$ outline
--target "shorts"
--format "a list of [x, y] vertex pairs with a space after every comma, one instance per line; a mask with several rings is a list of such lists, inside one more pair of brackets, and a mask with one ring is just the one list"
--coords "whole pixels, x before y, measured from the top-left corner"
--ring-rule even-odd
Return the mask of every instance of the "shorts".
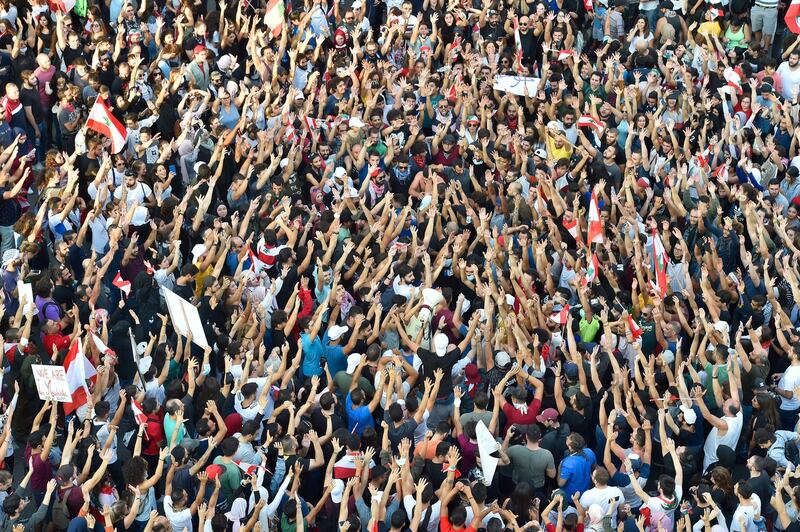
[[777, 7], [773, 8], [767, 8], [756, 5], [751, 9], [751, 28], [753, 32], [763, 32], [765, 35], [774, 36], [776, 32], [778, 19], [778, 11]]

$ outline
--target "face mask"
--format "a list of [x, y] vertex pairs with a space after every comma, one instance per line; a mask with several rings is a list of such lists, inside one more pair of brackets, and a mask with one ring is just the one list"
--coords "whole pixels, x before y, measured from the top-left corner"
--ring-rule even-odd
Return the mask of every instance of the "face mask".
[[408, 168], [404, 170], [399, 169], [399, 167], [395, 167], [394, 171], [397, 178], [401, 181], [406, 181], [410, 175], [410, 169]]
[[210, 374], [211, 368], [210, 364], [203, 364], [202, 371], [202, 375], [207, 376]]
[[474, 282], [475, 278], [475, 276], [470, 274], [467, 275], [467, 280], [471, 281], [469, 282]]
[[556, 332], [552, 334], [551, 338], [551, 342], [553, 346], [553, 347], [557, 348], [561, 345], [562, 341], [562, 336], [560, 332]]

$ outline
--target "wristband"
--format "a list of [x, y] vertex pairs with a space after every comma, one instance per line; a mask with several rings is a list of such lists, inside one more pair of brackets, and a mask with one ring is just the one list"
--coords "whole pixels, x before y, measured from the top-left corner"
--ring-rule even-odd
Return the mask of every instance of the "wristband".
[[401, 458], [396, 460], [397, 465], [402, 467], [403, 466], [407, 463], [407, 460], [405, 458]]
[[459, 398], [454, 398], [454, 406], [459, 407], [461, 404], [461, 399]]
[[456, 466], [454, 465], [449, 465], [447, 469], [448, 472], [454, 472], [456, 470]]

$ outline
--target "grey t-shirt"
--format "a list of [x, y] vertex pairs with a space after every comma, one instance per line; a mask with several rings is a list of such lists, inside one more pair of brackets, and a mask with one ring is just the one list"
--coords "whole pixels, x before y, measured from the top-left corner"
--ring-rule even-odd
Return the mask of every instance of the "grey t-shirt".
[[534, 450], [529, 449], [525, 446], [519, 445], [514, 445], [508, 449], [507, 453], [513, 465], [513, 473], [512, 477], [515, 483], [526, 482], [534, 488], [540, 488], [544, 486], [546, 475], [546, 470], [555, 468], [553, 456], [550, 451], [541, 448]]

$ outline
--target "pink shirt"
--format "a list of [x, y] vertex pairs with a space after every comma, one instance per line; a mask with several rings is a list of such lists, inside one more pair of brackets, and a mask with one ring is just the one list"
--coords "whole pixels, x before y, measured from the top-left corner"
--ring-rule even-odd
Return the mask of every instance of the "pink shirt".
[[38, 66], [34, 72], [34, 74], [38, 81], [38, 90], [40, 101], [46, 112], [49, 112], [52, 106], [55, 93], [55, 87], [51, 87], [53, 90], [53, 94], [48, 95], [45, 90], [46, 84], [52, 80], [56, 73], [56, 69], [52, 64], [48, 70], [43, 70]]

